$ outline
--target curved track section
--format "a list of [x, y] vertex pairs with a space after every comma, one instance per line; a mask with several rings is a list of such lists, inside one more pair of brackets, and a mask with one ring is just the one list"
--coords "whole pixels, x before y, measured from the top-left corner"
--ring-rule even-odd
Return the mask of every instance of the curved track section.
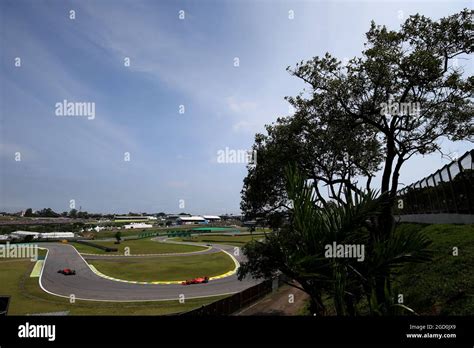
[[79, 253], [86, 259], [116, 258], [142, 258], [155, 257], [178, 256], [192, 256], [198, 254], [206, 254], [219, 252], [222, 250], [213, 246], [209, 246], [205, 244], [201, 243], [194, 243], [174, 241], [170, 240], [165, 237], [156, 237], [151, 239], [152, 241], [157, 242], [173, 244], [189, 245], [194, 246], [199, 246], [203, 248], [203, 250], [194, 251], [186, 252], [168, 253], [148, 254], [142, 254], [118, 255], [87, 253]]
[[[258, 281], [251, 279], [238, 280], [236, 274], [223, 278], [212, 280], [208, 283], [185, 286], [178, 284], [137, 284], [121, 282], [103, 278], [94, 273], [86, 262], [73, 246], [65, 244], [46, 243], [42, 245], [48, 251], [39, 280], [40, 285], [43, 290], [53, 295], [69, 298], [72, 294], [78, 300], [122, 302], [177, 300], [184, 295], [184, 299], [208, 297], [231, 294], [241, 291], [258, 283]], [[76, 276], [65, 276], [56, 271], [64, 268], [76, 269]], [[235, 250], [233, 246], [219, 245], [222, 250], [231, 253]], [[236, 256], [237, 261], [242, 261], [241, 256]]]

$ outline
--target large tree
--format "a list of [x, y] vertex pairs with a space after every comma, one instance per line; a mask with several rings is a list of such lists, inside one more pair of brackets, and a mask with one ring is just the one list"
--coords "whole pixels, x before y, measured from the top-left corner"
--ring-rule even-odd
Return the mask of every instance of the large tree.
[[[409, 17], [397, 32], [372, 23], [366, 35], [367, 41], [360, 57], [354, 57], [346, 64], [329, 54], [299, 63], [293, 68], [287, 68], [290, 73], [307, 83], [308, 89], [297, 96], [286, 98], [296, 111], [294, 116], [278, 119], [276, 123], [267, 127], [267, 135], [257, 134], [254, 147], [257, 152], [258, 164], [249, 170], [242, 192], [242, 209], [247, 216], [266, 216], [271, 212], [283, 212], [289, 208], [288, 198], [285, 194], [282, 170], [286, 163], [295, 162], [306, 178], [312, 180], [319, 204], [328, 205], [320, 190], [322, 186], [327, 186], [330, 203], [344, 204], [343, 190], [358, 191], [357, 179], [365, 177], [368, 189], [373, 184], [372, 177], [379, 167], [382, 171], [379, 200], [381, 211], [371, 237], [375, 242], [388, 240], [393, 232], [394, 226], [392, 212], [398, 188], [398, 178], [404, 163], [414, 155], [432, 153], [440, 149], [440, 141], [443, 137], [452, 140], [473, 140], [473, 107], [472, 96], [474, 77], [462, 69], [473, 50], [473, 34], [472, 11], [465, 9], [459, 13], [434, 21], [419, 14]], [[387, 278], [382, 273], [377, 280], [377, 297], [382, 301]]]
[[[258, 165], [249, 169], [242, 192], [242, 210], [249, 215], [261, 215], [287, 206], [282, 180], [282, 169], [285, 163], [296, 162], [309, 178], [320, 184], [327, 184], [330, 198], [340, 200], [342, 189], [333, 185], [342, 184], [354, 190], [357, 176], [368, 178], [368, 185], [373, 184], [370, 180], [380, 165], [383, 172], [380, 190], [387, 198], [386, 213], [389, 213], [398, 188], [398, 178], [403, 164], [414, 154], [428, 154], [440, 149], [438, 140], [444, 136], [452, 140], [472, 139], [473, 133], [472, 121], [473, 115], [472, 93], [474, 79], [463, 71], [463, 62], [473, 50], [473, 26], [471, 20], [472, 11], [467, 10], [436, 21], [417, 14], [406, 20], [399, 31], [393, 31], [372, 22], [362, 56], [353, 58], [345, 65], [330, 54], [297, 64], [290, 72], [308, 84], [308, 90], [295, 97], [286, 98], [296, 110], [294, 116], [279, 119], [267, 128], [267, 134], [256, 134], [254, 148], [257, 152]], [[386, 235], [390, 229], [390, 222], [386, 221], [383, 230]]]
[[249, 172], [244, 181], [241, 207], [243, 212], [249, 217], [270, 217], [286, 211], [291, 206], [286, 193], [283, 171], [286, 163], [296, 163], [299, 168], [311, 182], [316, 194], [320, 205], [326, 206], [330, 199], [340, 202], [344, 202], [343, 187], [348, 187], [357, 192], [357, 177], [362, 175], [369, 178], [367, 182], [369, 187], [373, 175], [378, 170], [381, 159], [379, 146], [374, 132], [369, 129], [362, 131], [364, 127], [354, 129], [335, 118], [331, 118], [330, 114], [338, 111], [331, 108], [325, 110], [326, 114], [324, 124], [320, 116], [310, 113], [306, 109], [299, 108], [292, 117], [279, 118], [275, 124], [266, 126], [267, 134], [256, 134], [253, 150], [257, 151], [258, 165], [249, 167]]

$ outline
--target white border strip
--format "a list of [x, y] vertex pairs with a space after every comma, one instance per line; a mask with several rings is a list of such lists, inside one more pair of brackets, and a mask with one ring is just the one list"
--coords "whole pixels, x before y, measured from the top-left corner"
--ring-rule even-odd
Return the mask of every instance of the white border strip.
[[[85, 298], [75, 297], [76, 300], [86, 301], [101, 302], [113, 302], [124, 303], [129, 302], [133, 303], [138, 302], [154, 302], [175, 301], [179, 301], [179, 297], [175, 298], [161, 299], [155, 299], [125, 300], [117, 300], [95, 299], [91, 299]], [[49, 249], [42, 247], [38, 248], [47, 250], [42, 269], [39, 278], [39, 284], [42, 290], [47, 293], [54, 296], [70, 299], [69, 296], [57, 294], [46, 289], [44, 287], [42, 283], [42, 277], [44, 268], [46, 264], [49, 253]], [[235, 291], [231, 292], [206, 296], [197, 296], [187, 297], [187, 299], [194, 299], [209, 298], [223, 296], [227, 296], [235, 294], [240, 291]], [[77, 250], [75, 247], [69, 244], [65, 244], [75, 249], [75, 250], [86, 264], [86, 265], [90, 267], [89, 265]], [[234, 260], [238, 263], [233, 256], [228, 253]], [[227, 253], [224, 249], [223, 251]]]

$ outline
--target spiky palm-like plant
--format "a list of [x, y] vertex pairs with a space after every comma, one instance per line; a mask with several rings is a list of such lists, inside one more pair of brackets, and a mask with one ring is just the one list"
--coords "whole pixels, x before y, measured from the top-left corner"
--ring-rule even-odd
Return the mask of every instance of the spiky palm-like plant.
[[[240, 278], [249, 273], [256, 277], [271, 278], [280, 272], [297, 281], [299, 287], [310, 295], [311, 301], [310, 311], [322, 315], [326, 314], [326, 307], [322, 298], [325, 293], [331, 298], [337, 315], [356, 315], [359, 302], [365, 298], [368, 304], [368, 309], [371, 314], [395, 314], [406, 306], [394, 303], [390, 281], [385, 284], [383, 301], [379, 301], [375, 294], [377, 280], [393, 274], [400, 266], [409, 262], [421, 262], [429, 260], [430, 253], [427, 249], [429, 242], [423, 235], [394, 231], [385, 239], [378, 239], [377, 215], [380, 209], [379, 198], [375, 192], [357, 193], [346, 192], [346, 204], [333, 203], [323, 207], [318, 205], [313, 189], [294, 165], [286, 168], [287, 192], [292, 204], [287, 226], [268, 235], [263, 242], [252, 242], [243, 248], [248, 260], [239, 271]], [[334, 242], [338, 245], [356, 245], [364, 247], [363, 262], [349, 255], [341, 257], [328, 257], [326, 251]]]

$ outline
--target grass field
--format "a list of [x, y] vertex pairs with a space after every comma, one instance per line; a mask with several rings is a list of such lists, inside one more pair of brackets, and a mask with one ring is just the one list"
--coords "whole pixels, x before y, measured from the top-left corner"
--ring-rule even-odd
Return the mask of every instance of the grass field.
[[180, 281], [197, 277], [207, 276], [211, 277], [223, 274], [234, 269], [235, 265], [233, 261], [228, 255], [223, 252], [189, 256], [170, 256], [155, 258], [118, 260], [88, 260], [97, 270], [106, 275], [119, 279], [137, 281]]
[[64, 311], [70, 311], [69, 315], [159, 315], [177, 313], [190, 310], [225, 297], [226, 296], [220, 296], [198, 299], [193, 299], [187, 300], [182, 304], [177, 301], [135, 302], [126, 303], [120, 302], [108, 302], [82, 301], [78, 300], [72, 304], [66, 299], [50, 295], [41, 290], [38, 284], [38, 278], [30, 278], [29, 275], [34, 263], [26, 260], [12, 260], [1, 264], [0, 281], [0, 295], [7, 295], [11, 296], [11, 300], [9, 310], [9, 315], [22, 315], [36, 313], [44, 313]]
[[189, 242], [213, 243], [218, 244], [225, 244], [238, 246], [242, 246], [252, 240], [265, 238], [263, 234], [254, 234], [252, 235], [237, 235], [233, 236], [229, 235], [212, 235], [196, 236], [181, 238], [176, 238], [172, 240], [175, 240]]
[[[398, 270], [398, 274], [392, 284], [392, 289], [395, 294], [403, 294], [404, 303], [418, 314], [423, 315], [474, 315], [474, 225], [459, 225], [447, 224], [431, 225], [404, 223], [396, 228], [406, 230], [416, 233], [423, 232], [432, 242], [430, 248], [433, 252], [433, 257], [430, 262], [407, 265]], [[332, 300], [326, 298], [325, 303], [330, 313], [335, 314]], [[367, 303], [362, 301], [360, 308], [362, 314], [367, 313]], [[459, 255], [453, 256], [453, 247], [458, 247]], [[305, 311], [302, 315], [308, 315], [310, 311]]]
[[[29, 259], [25, 259], [11, 258], [0, 257], [0, 262], [13, 262], [26, 260], [30, 261]], [[40, 259], [45, 257], [47, 252], [45, 249], [39, 249], [38, 252], [38, 258]], [[1, 279], [1, 269], [0, 271], [0, 281]], [[41, 245], [38, 246], [41, 247]]]
[[[431, 262], [407, 266], [402, 269], [396, 285], [399, 292], [404, 294], [405, 304], [412, 308], [420, 314], [433, 315], [474, 315], [474, 225], [437, 225], [403, 224], [399, 228], [407, 229], [415, 232], [420, 231], [426, 234], [432, 241], [431, 249], [435, 252]], [[453, 247], [458, 248], [459, 256], [453, 256]]]
[[116, 244], [112, 241], [100, 241], [96, 240], [91, 242], [95, 244], [118, 249], [118, 252], [109, 252], [90, 246], [78, 243], [71, 243], [80, 253], [120, 255], [124, 255], [125, 247], [128, 247], [131, 255], [136, 254], [155, 254], [178, 253], [196, 252], [197, 251], [205, 250], [206, 248], [200, 246], [184, 245], [165, 243], [154, 241], [149, 238], [145, 239], [129, 240], [122, 241], [120, 244]]

